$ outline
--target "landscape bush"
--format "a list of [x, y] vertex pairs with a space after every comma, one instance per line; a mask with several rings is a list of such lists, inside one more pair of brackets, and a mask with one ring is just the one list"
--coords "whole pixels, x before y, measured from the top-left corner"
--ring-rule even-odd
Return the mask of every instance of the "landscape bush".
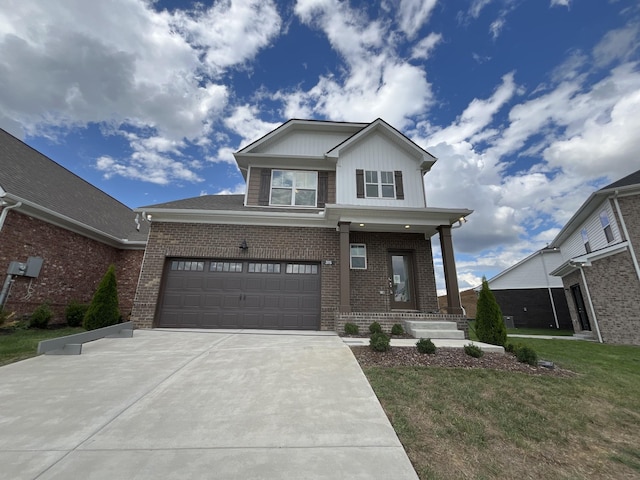
[[347, 322], [344, 326], [344, 330], [345, 334], [350, 335], [355, 335], [359, 334], [359, 329], [358, 325], [351, 323]]
[[535, 350], [530, 347], [521, 345], [515, 349], [515, 354], [518, 361], [522, 363], [526, 363], [532, 366], [537, 366], [538, 362], [538, 356]]
[[47, 303], [44, 303], [37, 307], [35, 311], [31, 315], [29, 320], [29, 324], [30, 328], [47, 329], [49, 322], [53, 316], [53, 312]]
[[391, 347], [390, 346], [390, 337], [385, 334], [381, 332], [376, 332], [371, 334], [370, 341], [370, 348], [375, 351], [382, 352], [389, 351]]
[[97, 288], [92, 300], [83, 319], [83, 327], [87, 330], [92, 330], [116, 324], [121, 321], [118, 303], [117, 286], [115, 270], [115, 266], [111, 265], [108, 269]]
[[68, 326], [73, 327], [77, 327], [82, 326], [83, 320], [90, 305], [86, 304], [82, 304], [76, 301], [71, 301], [65, 310], [65, 318]]
[[422, 354], [435, 354], [437, 349], [434, 343], [429, 338], [425, 339], [424, 338], [420, 338], [416, 345], [418, 352]]
[[383, 333], [383, 331], [381, 325], [376, 321], [375, 321], [369, 325], [369, 331], [371, 334], [378, 333]]
[[479, 347], [475, 345], [471, 344], [469, 344], [464, 346], [464, 352], [468, 355], [475, 358], [481, 358], [484, 354], [483, 350]]
[[477, 303], [477, 310], [475, 320], [475, 330], [479, 341], [495, 345], [504, 346], [507, 338], [507, 334], [501, 310], [493, 294], [489, 288], [487, 280], [483, 276], [482, 286]]
[[401, 324], [397, 323], [398, 324], [394, 324], [391, 329], [391, 334], [394, 335], [400, 335], [404, 334], [404, 330]]

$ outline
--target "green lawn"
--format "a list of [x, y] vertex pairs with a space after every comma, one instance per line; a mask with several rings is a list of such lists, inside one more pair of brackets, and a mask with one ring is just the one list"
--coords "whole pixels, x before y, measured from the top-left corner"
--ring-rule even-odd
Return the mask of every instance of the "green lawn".
[[640, 347], [604, 345], [581, 341], [517, 339], [522, 343], [533, 347], [541, 357], [577, 374], [570, 377], [535, 376], [499, 371], [432, 368], [428, 367], [368, 368], [364, 369], [421, 479], [500, 479], [504, 478], [603, 479], [640, 478]]
[[[507, 328], [507, 335], [539, 335], [562, 336], [571, 336], [574, 334], [573, 330], [559, 329], [554, 329], [546, 328], [548, 329], [538, 328]], [[469, 321], [469, 336], [471, 340], [477, 341], [478, 339], [475, 333], [475, 321]]]
[[43, 340], [83, 332], [84, 328], [79, 328], [65, 327], [65, 328], [45, 330], [35, 329], [18, 329], [9, 334], [0, 335], [0, 366], [35, 356], [36, 356], [38, 343]]

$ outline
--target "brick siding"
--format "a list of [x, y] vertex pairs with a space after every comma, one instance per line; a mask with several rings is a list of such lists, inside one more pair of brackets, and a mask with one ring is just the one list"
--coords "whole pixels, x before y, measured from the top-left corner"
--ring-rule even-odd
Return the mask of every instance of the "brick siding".
[[389, 312], [378, 312], [372, 313], [364, 312], [336, 313], [335, 322], [335, 330], [339, 333], [344, 333], [344, 324], [349, 323], [357, 325], [360, 333], [369, 334], [369, 325], [374, 322], [378, 322], [385, 333], [390, 333], [394, 324], [401, 324], [405, 330], [407, 330], [405, 322], [410, 320], [421, 321], [447, 321], [456, 322], [457, 328], [465, 333], [465, 338], [469, 339], [469, 330], [467, 318], [462, 315], [431, 313]]
[[78, 234], [15, 211], [9, 211], [0, 236], [0, 277], [3, 284], [10, 261], [26, 262], [29, 256], [42, 257], [44, 261], [38, 278], [16, 277], [9, 297], [5, 305], [5, 311], [15, 312], [15, 318], [31, 314], [41, 303], [48, 302], [54, 311], [53, 323], [64, 323], [64, 311], [69, 302], [74, 300], [84, 303], [90, 302], [97, 286], [110, 264], [116, 265], [120, 311], [125, 319], [130, 315], [144, 250], [122, 250], [101, 243]]
[[[162, 288], [163, 271], [168, 257], [311, 261], [321, 262], [321, 330], [335, 330], [335, 317], [339, 304], [339, 266], [339, 234], [334, 229], [177, 223], [165, 223], [157, 222], [152, 224], [133, 309], [132, 319], [139, 328], [153, 328], [160, 293]], [[386, 251], [390, 248], [414, 251], [416, 261], [419, 310], [427, 312], [437, 310], [437, 300], [430, 242], [421, 235], [413, 234], [367, 234], [352, 232], [351, 242], [367, 243], [368, 271], [351, 270], [352, 310], [363, 312], [389, 312], [388, 295], [379, 294], [381, 289], [388, 290], [387, 281], [388, 277]], [[249, 247], [248, 252], [241, 252], [238, 247], [245, 238]], [[325, 265], [324, 260], [332, 260], [330, 265]]]

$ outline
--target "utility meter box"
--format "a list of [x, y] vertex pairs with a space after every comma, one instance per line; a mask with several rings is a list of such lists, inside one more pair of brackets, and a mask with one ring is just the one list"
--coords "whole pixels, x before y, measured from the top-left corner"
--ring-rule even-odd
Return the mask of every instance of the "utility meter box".
[[30, 277], [36, 278], [38, 277], [43, 264], [43, 258], [39, 257], [29, 257], [27, 261], [26, 271], [24, 275]]
[[26, 269], [27, 269], [27, 265], [28, 264], [15, 261], [11, 261], [13, 262], [10, 262], [7, 274], [12, 275], [21, 275], [21, 276], [25, 275]]

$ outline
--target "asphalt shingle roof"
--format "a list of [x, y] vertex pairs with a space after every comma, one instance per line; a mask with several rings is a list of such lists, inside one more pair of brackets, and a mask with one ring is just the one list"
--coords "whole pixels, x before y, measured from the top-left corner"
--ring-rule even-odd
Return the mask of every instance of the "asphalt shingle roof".
[[0, 185], [6, 192], [58, 213], [117, 238], [135, 241], [146, 240], [148, 225], [143, 221], [138, 233], [134, 221], [136, 214], [128, 207], [0, 128]]
[[617, 188], [634, 185], [640, 185], [640, 170], [639, 170], [621, 179], [616, 181], [609, 185], [602, 188], [601, 190], [605, 190]]
[[[198, 210], [246, 211], [282, 212], [280, 213], [293, 212], [300, 213], [301, 209], [275, 207], [244, 207], [244, 195], [204, 195], [185, 199], [140, 207], [136, 210], [155, 209], [173, 209]], [[322, 209], [309, 209], [305, 208], [303, 213], [312, 213]]]

